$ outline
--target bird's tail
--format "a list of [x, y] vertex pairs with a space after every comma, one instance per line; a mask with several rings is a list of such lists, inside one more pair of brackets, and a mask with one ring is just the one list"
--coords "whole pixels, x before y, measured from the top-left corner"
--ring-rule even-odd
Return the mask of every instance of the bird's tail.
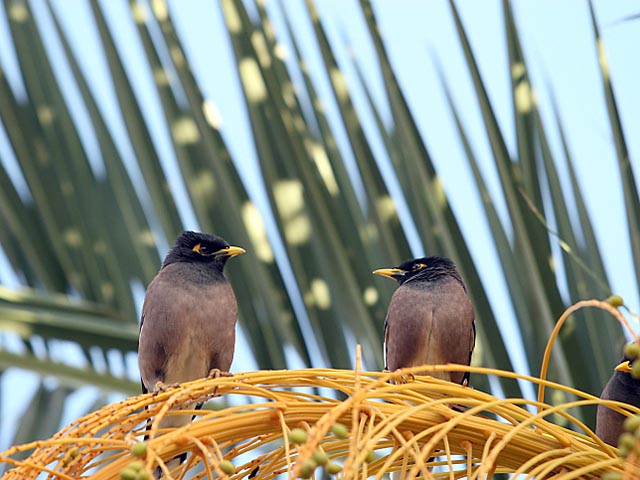
[[[412, 465], [410, 464], [405, 464], [402, 469], [390, 473], [390, 480], [404, 480], [409, 477], [410, 469], [411, 471]], [[427, 471], [431, 473], [433, 471], [433, 467], [427, 467]], [[431, 457], [426, 461], [429, 463], [433, 461], [435, 457]], [[415, 478], [423, 478], [420, 474]]]
[[[170, 460], [165, 464], [168, 470], [172, 471], [177, 468], [183, 463], [185, 462], [187, 457], [187, 453], [185, 452], [175, 457]], [[154, 469], [153, 478], [157, 480], [164, 478], [164, 472], [159, 466]]]
[[[160, 428], [167, 428], [171, 427], [176, 428], [186, 425], [195, 418], [195, 414], [189, 418], [188, 415], [174, 415], [172, 416], [168, 416], [160, 422]], [[185, 452], [174, 457], [165, 464], [168, 470], [171, 471], [175, 469], [185, 462], [188, 454]], [[162, 467], [156, 467], [154, 470], [154, 479], [160, 479], [164, 477], [164, 473]], [[146, 431], [148, 432], [151, 428], [153, 419], [151, 418], [147, 420]], [[193, 409], [199, 410], [203, 407], [203, 402], [198, 402]], [[147, 433], [144, 438], [145, 442], [149, 438], [149, 434]], [[180, 406], [180, 408], [190, 408], [190, 406]]]

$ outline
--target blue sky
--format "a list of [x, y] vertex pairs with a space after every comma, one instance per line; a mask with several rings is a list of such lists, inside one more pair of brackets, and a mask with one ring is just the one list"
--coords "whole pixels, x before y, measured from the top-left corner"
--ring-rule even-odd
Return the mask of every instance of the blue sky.
[[[587, 3], [581, 0], [512, 2], [530, 74], [555, 153], [561, 154], [550, 104], [550, 90], [555, 95], [586, 200], [593, 219], [613, 290], [622, 295], [633, 310], [638, 310], [638, 290], [632, 270], [619, 175], [604, 102]], [[398, 0], [391, 2], [373, 1], [375, 12], [394, 67], [472, 251], [494, 307], [507, 332], [512, 330], [512, 313], [508, 299], [481, 206], [434, 70], [434, 57], [439, 61], [489, 184], [496, 193], [500, 188], [474, 93], [447, 0]], [[222, 121], [222, 132], [236, 162], [242, 164], [250, 193], [266, 211], [266, 196], [255, 175], [257, 163], [231, 48], [216, 0], [171, 0], [168, 6], [205, 97], [217, 105]], [[619, 21], [640, 11], [635, 2], [594, 1], [634, 169], [638, 167], [640, 119], [640, 96], [637, 92], [640, 66], [632, 46], [640, 45], [639, 21]], [[512, 154], [515, 150], [510, 87], [500, 1], [456, 1], [492, 102]], [[317, 0], [317, 6], [366, 128], [371, 126], [367, 106], [352, 69], [351, 56], [362, 66], [378, 107], [389, 120], [379, 72], [357, 0]], [[125, 158], [133, 158], [108, 72], [88, 4], [85, 0], [52, 0]], [[163, 116], [126, 1], [110, 0], [101, 2], [152, 131], [169, 177], [177, 177]], [[313, 77], [321, 79], [317, 86], [338, 134], [338, 142], [346, 143], [328, 87], [303, 0], [268, 1], [267, 6], [277, 33], [284, 32], [280, 4], [285, 4]], [[0, 62], [16, 92], [23, 92], [7, 33], [5, 20], [0, 12]], [[84, 113], [64, 61], [55, 65], [76, 117], [82, 120]], [[52, 53], [60, 52], [58, 42], [51, 34], [50, 20], [42, 0], [33, 0], [32, 5]], [[198, 228], [181, 183], [173, 181], [172, 188], [183, 201], [182, 215], [187, 227]], [[80, 132], [97, 171], [101, 168], [95, 141], [89, 132]], [[12, 156], [0, 131], [0, 159], [10, 166]], [[424, 253], [410, 225], [406, 223], [415, 255]], [[237, 355], [233, 370], [252, 368], [251, 360]], [[386, 161], [374, 134], [369, 136], [383, 166]], [[516, 370], [525, 363], [517, 360], [518, 345], [513, 343]], [[506, 219], [503, 202], [497, 197], [498, 208]], [[5, 284], [14, 281], [6, 274], [0, 278]], [[389, 188], [399, 191], [391, 178]]]

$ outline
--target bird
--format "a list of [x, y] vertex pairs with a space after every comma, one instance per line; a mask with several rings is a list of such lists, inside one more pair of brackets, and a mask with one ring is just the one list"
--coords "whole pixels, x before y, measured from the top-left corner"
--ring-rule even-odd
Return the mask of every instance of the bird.
[[[162, 262], [160, 270], [147, 287], [142, 309], [139, 337], [138, 359], [143, 393], [160, 391], [168, 385], [177, 384], [229, 371], [233, 359], [235, 344], [235, 328], [237, 317], [237, 303], [235, 295], [223, 272], [226, 262], [232, 257], [245, 253], [243, 248], [231, 245], [221, 237], [212, 234], [189, 231], [185, 231], [180, 234]], [[191, 422], [191, 415], [168, 415], [160, 423], [160, 428], [179, 427]], [[184, 454], [179, 457], [177, 462], [171, 461], [173, 467], [187, 459]]]
[[[604, 400], [609, 400], [627, 403], [636, 407], [640, 408], [640, 379], [633, 378], [631, 374], [631, 359], [623, 357], [621, 361], [615, 368], [613, 374], [603, 390], [600, 398]], [[623, 422], [628, 417], [616, 411], [601, 404], [598, 404], [596, 414], [596, 435], [604, 442], [614, 447], [618, 445], [618, 440], [620, 436], [624, 431]]]
[[[453, 363], [465, 365], [470, 365], [476, 334], [474, 309], [463, 280], [452, 261], [444, 257], [430, 256], [405, 261], [395, 268], [376, 269], [373, 273], [396, 280], [399, 285], [391, 298], [384, 325], [384, 350], [385, 370], [390, 371], [415, 366]], [[469, 372], [435, 372], [429, 372], [433, 377], [465, 385], [469, 383]]]

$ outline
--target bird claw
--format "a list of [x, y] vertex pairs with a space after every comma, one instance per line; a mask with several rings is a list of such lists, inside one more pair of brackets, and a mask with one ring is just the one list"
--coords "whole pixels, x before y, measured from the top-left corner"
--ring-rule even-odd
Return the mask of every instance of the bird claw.
[[161, 381], [157, 381], [155, 385], [155, 388], [154, 393], [157, 393], [164, 392], [172, 388], [178, 387], [180, 385], [179, 383], [165, 384]]
[[[411, 382], [415, 380], [415, 378], [414, 374], [410, 373], [400, 374], [399, 373], [402, 369], [398, 369], [393, 373], [397, 374], [397, 377], [390, 380], [389, 383], [397, 385], [401, 384], [405, 384]], [[389, 373], [390, 371], [386, 369], [384, 371], [385, 373]]]
[[399, 376], [399, 378], [398, 383], [403, 384], [410, 383], [408, 382], [412, 382], [416, 379], [415, 378], [414, 374], [410, 373], [406, 373]]
[[224, 372], [216, 368], [212, 369], [211, 369], [207, 377], [209, 379], [214, 379], [222, 377], [232, 377], [233, 375], [232, 373], [228, 372]]

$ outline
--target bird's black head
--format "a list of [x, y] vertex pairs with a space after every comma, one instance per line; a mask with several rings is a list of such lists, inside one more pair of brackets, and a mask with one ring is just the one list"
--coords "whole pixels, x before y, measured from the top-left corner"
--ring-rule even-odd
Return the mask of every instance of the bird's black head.
[[634, 382], [640, 384], [640, 379], [634, 378], [631, 374], [633, 365], [636, 361], [640, 361], [636, 357], [630, 358], [626, 355], [624, 355], [619, 364], [615, 367], [614, 371], [614, 375], [618, 376], [626, 382]]
[[636, 378], [631, 374], [633, 363], [640, 360], [634, 359], [630, 359], [625, 356], [615, 368], [612, 379], [619, 385], [623, 386], [626, 390], [633, 393], [633, 399], [629, 399], [628, 402], [638, 406], [638, 399], [640, 397], [640, 379]]
[[411, 259], [401, 263], [398, 267], [376, 270], [372, 273], [395, 279], [401, 285], [411, 280], [431, 281], [435, 281], [440, 278], [450, 276], [458, 280], [464, 287], [464, 283], [453, 262], [446, 258], [434, 256]]
[[199, 264], [208, 264], [222, 272], [227, 259], [246, 252], [241, 247], [231, 246], [222, 238], [212, 234], [189, 231], [184, 231], [177, 239], [174, 245], [168, 253], [163, 263], [162, 268], [176, 262]]

